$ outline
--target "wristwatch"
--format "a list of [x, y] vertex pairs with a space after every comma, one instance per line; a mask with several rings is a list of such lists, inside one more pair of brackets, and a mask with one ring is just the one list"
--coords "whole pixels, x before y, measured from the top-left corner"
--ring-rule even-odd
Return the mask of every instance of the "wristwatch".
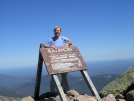
[[72, 43], [68, 43], [69, 46], [73, 44]]

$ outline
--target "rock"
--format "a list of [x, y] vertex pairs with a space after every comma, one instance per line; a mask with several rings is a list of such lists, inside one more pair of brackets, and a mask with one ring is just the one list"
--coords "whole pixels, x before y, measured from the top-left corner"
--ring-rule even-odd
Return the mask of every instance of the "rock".
[[79, 95], [76, 99], [79, 101], [97, 101], [97, 99], [95, 97], [86, 95]]
[[134, 66], [130, 68], [118, 78], [104, 87], [100, 92], [100, 96], [103, 97], [107, 96], [109, 94], [113, 94], [115, 96], [119, 95], [117, 94], [122, 94], [126, 93], [127, 90], [130, 85], [132, 85], [134, 78]]
[[80, 94], [74, 90], [71, 90], [67, 92], [67, 96], [70, 98], [77, 98]]
[[124, 99], [124, 96], [121, 94], [119, 94], [114, 98], [119, 99]]
[[36, 101], [30, 96], [26, 97], [25, 97], [20, 101]]
[[96, 101], [98, 100], [94, 97], [86, 95], [81, 95], [77, 92], [75, 90], [71, 90], [67, 92], [66, 97], [68, 101]]
[[124, 99], [118, 99], [115, 101], [127, 101]]
[[116, 101], [115, 97], [111, 94], [108, 95], [101, 100], [103, 101]]
[[[75, 90], [71, 90], [69, 91], [68, 91], [65, 95], [67, 99], [67, 101], [97, 101], [96, 97], [86, 95], [85, 93], [85, 95], [81, 95], [77, 92]], [[56, 97], [45, 99], [45, 101], [61, 101], [60, 98], [60, 97], [58, 94]]]
[[134, 90], [129, 91], [126, 95], [126, 100], [129, 101], [134, 101]]
[[55, 101], [61, 101], [60, 98], [60, 96], [58, 95], [54, 98], [52, 99]]

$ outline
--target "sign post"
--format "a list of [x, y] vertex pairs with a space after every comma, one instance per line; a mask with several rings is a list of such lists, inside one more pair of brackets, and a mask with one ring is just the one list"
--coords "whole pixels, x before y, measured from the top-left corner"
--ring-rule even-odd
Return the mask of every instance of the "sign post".
[[[43, 60], [40, 50], [39, 50], [39, 54], [38, 61], [37, 69], [36, 80], [35, 85], [34, 98], [36, 100], [38, 100], [40, 88], [40, 84], [41, 80], [42, 70]], [[39, 49], [41, 48], [42, 48], [41, 43]]]
[[[59, 48], [54, 50], [50, 48], [40, 48], [39, 57], [41, 53], [42, 58], [38, 58], [40, 59], [42, 60], [42, 62], [43, 60], [49, 75], [51, 75], [55, 82], [60, 95], [61, 100], [63, 101], [67, 101], [67, 100], [64, 93], [59, 80], [57, 76], [57, 74], [76, 71], [81, 71], [82, 74], [88, 86], [92, 93], [92, 95], [95, 95], [98, 100], [98, 101], [102, 101], [100, 97], [91, 80], [86, 70], [87, 70], [87, 67], [77, 47], [75, 46], [70, 46], [70, 47], [65, 49], [63, 48]], [[42, 65], [41, 63], [43, 62], [39, 63], [41, 61], [38, 61], [38, 68], [41, 68], [39, 69], [38, 69], [37, 73], [36, 82], [34, 97], [36, 99], [38, 99], [39, 94], [38, 91], [39, 93], [40, 80], [41, 76], [40, 75], [42, 74], [38, 74], [42, 71]], [[37, 90], [37, 94], [36, 92]]]

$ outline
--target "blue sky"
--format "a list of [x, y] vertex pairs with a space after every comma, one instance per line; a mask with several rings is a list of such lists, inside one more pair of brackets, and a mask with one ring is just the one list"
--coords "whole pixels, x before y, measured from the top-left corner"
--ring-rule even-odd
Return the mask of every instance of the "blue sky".
[[53, 36], [53, 28], [58, 25], [62, 27], [62, 35], [68, 37], [73, 40], [73, 45], [77, 46], [82, 54], [85, 61], [101, 60], [110, 59], [134, 58], [134, 0], [0, 0], [0, 68], [7, 67], [14, 67], [36, 65], [38, 61], [39, 44], [44, 43]]

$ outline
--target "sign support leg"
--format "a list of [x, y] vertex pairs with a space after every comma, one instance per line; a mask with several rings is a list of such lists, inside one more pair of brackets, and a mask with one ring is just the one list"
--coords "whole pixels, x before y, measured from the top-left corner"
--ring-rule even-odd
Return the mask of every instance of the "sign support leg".
[[91, 89], [92, 96], [93, 95], [95, 95], [98, 101], [102, 101], [98, 93], [91, 80], [86, 70], [81, 70], [81, 72], [89, 88], [90, 89]]
[[[40, 50], [39, 53], [38, 64], [37, 69], [36, 80], [35, 85], [34, 98], [36, 100], [38, 100], [39, 96], [40, 88], [41, 77], [42, 73], [43, 59], [41, 55]], [[41, 45], [40, 43], [40, 47], [41, 49]]]
[[56, 84], [57, 89], [59, 92], [61, 101], [67, 101], [66, 97], [64, 93], [59, 80], [57, 75], [52, 75], [52, 77]]

